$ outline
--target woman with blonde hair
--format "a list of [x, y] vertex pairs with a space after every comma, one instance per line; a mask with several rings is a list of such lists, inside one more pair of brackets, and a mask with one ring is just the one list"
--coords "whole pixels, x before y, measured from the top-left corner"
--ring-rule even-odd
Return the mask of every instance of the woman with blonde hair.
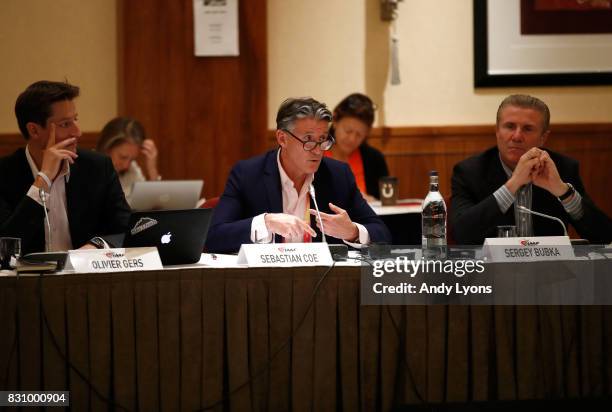
[[[128, 200], [134, 183], [138, 181], [153, 180], [161, 180], [157, 167], [157, 161], [158, 151], [153, 140], [146, 138], [144, 129], [141, 123], [134, 119], [127, 117], [117, 117], [108, 122], [103, 129], [97, 145], [97, 150], [106, 154], [110, 157], [117, 173], [125, 195]], [[139, 155], [143, 155], [146, 177], [136, 160]]]

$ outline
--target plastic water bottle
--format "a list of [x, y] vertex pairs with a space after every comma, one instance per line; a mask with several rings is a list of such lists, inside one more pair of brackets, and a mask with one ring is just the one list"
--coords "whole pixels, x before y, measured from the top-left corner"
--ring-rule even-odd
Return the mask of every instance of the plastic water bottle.
[[447, 209], [443, 198], [439, 191], [438, 176], [438, 171], [430, 171], [430, 188], [428, 193], [422, 204], [422, 246], [423, 256], [427, 259], [438, 259], [445, 258], [447, 250], [446, 225]]

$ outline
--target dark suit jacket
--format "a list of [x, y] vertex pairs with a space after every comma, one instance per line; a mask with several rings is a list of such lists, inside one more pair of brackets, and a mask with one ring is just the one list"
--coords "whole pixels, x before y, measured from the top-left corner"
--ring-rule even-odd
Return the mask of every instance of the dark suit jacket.
[[360, 145], [359, 149], [361, 154], [363, 163], [366, 187], [366, 192], [371, 195], [377, 198], [380, 198], [379, 187], [379, 179], [382, 177], [389, 176], [388, 168], [383, 154], [378, 150], [370, 146], [365, 142]]
[[[66, 185], [67, 215], [74, 249], [79, 248], [93, 237], [125, 232], [131, 211], [127, 204], [116, 173], [110, 159], [102, 154], [85, 150], [77, 150], [78, 157], [70, 167], [70, 177]], [[44, 229], [44, 212], [42, 206], [26, 195], [34, 179], [25, 155], [25, 149], [21, 148], [11, 155], [0, 159], [0, 235], [22, 238], [22, 253], [41, 251], [45, 250]]]
[[[223, 194], [216, 207], [206, 243], [207, 250], [214, 252], [237, 252], [242, 244], [251, 243], [250, 236], [252, 218], [263, 213], [283, 213], [280, 175], [277, 162], [277, 148], [257, 157], [239, 162], [232, 169]], [[347, 164], [324, 157], [313, 181], [318, 202], [321, 212], [332, 213], [328, 205], [331, 202], [347, 211], [352, 220], [365, 226], [372, 242], [390, 242], [391, 238], [388, 229], [365, 201], [357, 188], [353, 174]], [[321, 235], [316, 226], [315, 219], [311, 215], [311, 226], [318, 232], [314, 241], [321, 241]], [[327, 236], [328, 243], [343, 243], [338, 239]]]
[[[500, 162], [498, 149], [494, 147], [478, 155], [469, 158], [454, 166], [452, 178], [452, 192], [450, 220], [453, 235], [457, 244], [483, 244], [485, 237], [496, 237], [496, 225], [515, 225], [514, 206], [510, 207], [506, 213], [501, 213], [493, 193], [508, 180]], [[571, 223], [580, 235], [594, 243], [610, 242], [612, 235], [612, 221], [594, 205], [586, 193], [579, 175], [578, 162], [560, 154], [547, 150], [555, 164], [563, 181], [571, 183], [583, 197], [584, 217], [577, 221], [572, 219], [555, 196], [543, 189], [533, 185], [532, 198], [532, 210], [560, 218], [567, 224]], [[538, 236], [553, 235], [562, 235], [563, 231], [558, 222], [534, 215], [532, 218], [534, 234]]]

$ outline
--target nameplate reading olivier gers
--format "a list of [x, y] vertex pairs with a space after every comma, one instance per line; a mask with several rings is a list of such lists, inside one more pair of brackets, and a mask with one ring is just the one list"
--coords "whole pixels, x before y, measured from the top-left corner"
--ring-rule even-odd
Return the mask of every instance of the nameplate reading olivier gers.
[[71, 265], [76, 273], [94, 273], [117, 272], [124, 272], [150, 270], [158, 270], [163, 268], [157, 248], [153, 247], [144, 247], [140, 248], [124, 248], [70, 251], [69, 257]]
[[490, 262], [527, 262], [540, 261], [563, 260], [573, 260], [575, 257], [574, 252], [569, 239], [567, 236], [544, 236], [542, 237], [522, 237], [500, 238], [486, 238], [483, 248], [483, 254]]
[[280, 243], [278, 244], [243, 244], [240, 249], [238, 257], [238, 264], [245, 264], [251, 267], [306, 266], [331, 266], [333, 262], [327, 243]]

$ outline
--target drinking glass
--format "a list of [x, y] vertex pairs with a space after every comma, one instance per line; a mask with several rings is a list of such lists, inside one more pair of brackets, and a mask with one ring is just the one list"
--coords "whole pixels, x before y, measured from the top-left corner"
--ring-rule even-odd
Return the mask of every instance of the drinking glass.
[[13, 269], [16, 265], [17, 260], [21, 255], [21, 239], [12, 237], [0, 237], [0, 269], [7, 270]]
[[500, 238], [505, 238], [516, 237], [517, 235], [517, 230], [516, 226], [512, 225], [500, 225], [502, 226], [497, 226], [497, 237]]

